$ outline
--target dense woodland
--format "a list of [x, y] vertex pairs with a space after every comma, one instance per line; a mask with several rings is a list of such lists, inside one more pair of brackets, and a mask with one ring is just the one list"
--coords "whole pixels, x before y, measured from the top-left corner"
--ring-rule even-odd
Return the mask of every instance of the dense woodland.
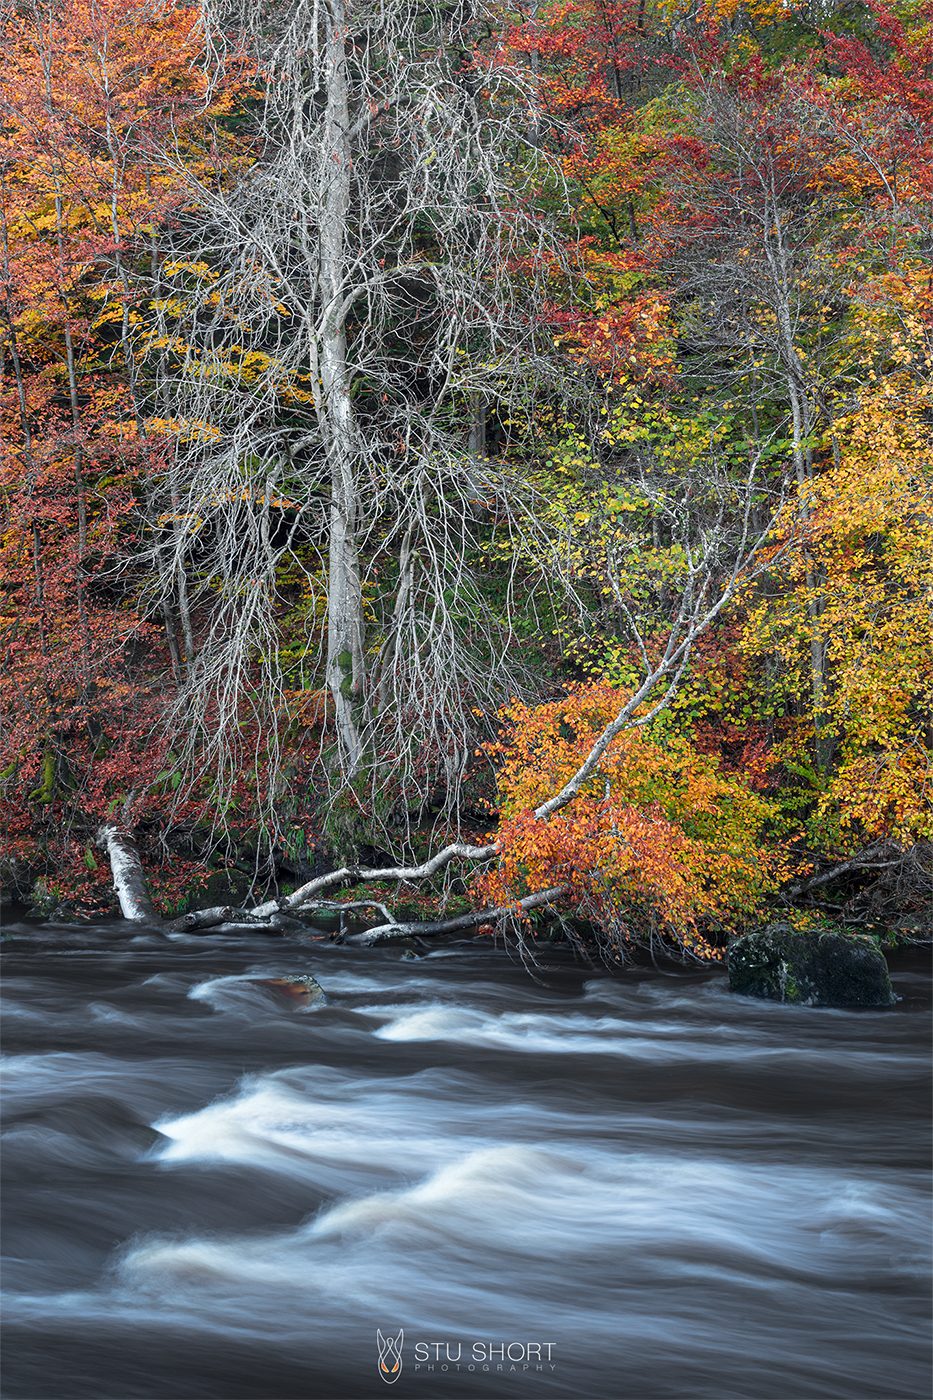
[[306, 910], [334, 898], [513, 931], [527, 945], [562, 933], [623, 962], [639, 947], [716, 959], [730, 935], [780, 911], [804, 927], [827, 919], [886, 939], [922, 929], [930, 888], [933, 661], [930, 648], [933, 233], [933, 5], [845, 0], [566, 0], [522, 6], [489, 0], [13, 0], [3, 22], [2, 141], [2, 584], [4, 881], [13, 897], [61, 918], [116, 910], [103, 831], [134, 837], [163, 916], [224, 899]]

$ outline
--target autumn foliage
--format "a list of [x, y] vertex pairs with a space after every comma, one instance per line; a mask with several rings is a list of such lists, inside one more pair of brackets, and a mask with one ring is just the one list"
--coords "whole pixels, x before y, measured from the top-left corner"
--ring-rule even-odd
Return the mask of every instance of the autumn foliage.
[[157, 725], [172, 671], [161, 617], [155, 622], [145, 601], [146, 569], [130, 562], [139, 540], [140, 504], [164, 465], [166, 445], [147, 434], [140, 413], [142, 364], [137, 343], [152, 270], [152, 238], [159, 223], [178, 202], [177, 176], [159, 155], [173, 141], [203, 152], [205, 85], [198, 68], [194, 10], [167, 4], [137, 9], [108, 0], [19, 7], [4, 20], [0, 134], [4, 347], [0, 472], [5, 718], [0, 756], [6, 811], [6, 851], [15, 871], [35, 872], [90, 906], [107, 901], [109, 878], [93, 856], [93, 824], [123, 805], [160, 805], [157, 780], [168, 746]]
[[[341, 796], [357, 850], [394, 860], [436, 831], [493, 821], [499, 858], [471, 880], [471, 899], [498, 907], [559, 886], [547, 917], [592, 930], [612, 960], [640, 945], [716, 959], [727, 937], [816, 873], [871, 850], [924, 867], [933, 835], [933, 662], [929, 626], [933, 549], [930, 230], [933, 217], [933, 9], [930, 4], [814, 6], [759, 0], [560, 0], [517, 13], [492, 6], [463, 43], [461, 80], [479, 112], [514, 123], [507, 221], [548, 232], [510, 247], [511, 307], [532, 274], [547, 289], [526, 326], [519, 370], [484, 348], [482, 320], [442, 367], [422, 355], [439, 243], [426, 224], [400, 234], [412, 263], [377, 347], [410, 402], [426, 402], [443, 379], [445, 442], [463, 440], [456, 471], [497, 473], [514, 495], [471, 486], [455, 507], [430, 451], [406, 438], [396, 405], [361, 373], [346, 397], [378, 448], [373, 488], [418, 460], [427, 519], [444, 520], [460, 583], [431, 600], [418, 543], [382, 503], [360, 532], [366, 675], [382, 677], [365, 702], [394, 737]], [[3, 19], [0, 100], [2, 727], [0, 762], [7, 883], [43, 908], [42, 889], [89, 909], [109, 907], [108, 877], [92, 844], [97, 823], [121, 815], [153, 858], [161, 852], [165, 906], [183, 902], [190, 881], [245, 850], [272, 887], [328, 825], [315, 795], [331, 772], [335, 692], [326, 675], [328, 514], [323, 484], [298, 508], [289, 490], [316, 459], [322, 381], [315, 363], [292, 355], [293, 313], [264, 271], [258, 332], [237, 305], [218, 305], [207, 190], [237, 189], [266, 158], [250, 124], [271, 76], [248, 64], [232, 26], [220, 42], [197, 5], [63, 0], [15, 5]], [[219, 496], [176, 500], [169, 467], [236, 435], [250, 413], [279, 456], [233, 455], [221, 498], [273, 562], [264, 577], [273, 624], [244, 643], [237, 677], [220, 668], [214, 705], [195, 726], [185, 706], [195, 665], [237, 614], [238, 590], [204, 565]], [[402, 755], [407, 713], [384, 715], [401, 618], [413, 677], [428, 636], [452, 649], [494, 636], [523, 656], [525, 690], [500, 714], [459, 687], [456, 712], [477, 721], [441, 754]], [[671, 638], [679, 603], [714, 535], [715, 583], [726, 578], [757, 528], [768, 534], [732, 600], [691, 647], [663, 712], [618, 734], [575, 799], [543, 820], [533, 815], [571, 776]], [[809, 899], [806, 908], [865, 923], [888, 895], [857, 875]], [[395, 770], [446, 773], [473, 755], [461, 801], [433, 779], [411, 800]], [[351, 296], [346, 342], [374, 333], [364, 309], [395, 257], [388, 243], [375, 280]], [[226, 702], [238, 769], [219, 775], [209, 730]], [[400, 147], [385, 145], [382, 106], [371, 102], [372, 159], [388, 185]], [[213, 385], [211, 421], [179, 415], [190, 387]], [[483, 392], [455, 387], [468, 348]], [[308, 256], [297, 210], [285, 261]], [[924, 893], [915, 881], [896, 907], [915, 919]], [[261, 286], [255, 262], [244, 258], [242, 284]], [[437, 151], [417, 155], [434, 177]]]
[[618, 709], [618, 692], [606, 683], [574, 685], [564, 699], [533, 707], [515, 703], [503, 716], [504, 733], [494, 752], [497, 759], [501, 823], [496, 836], [503, 850], [496, 872], [479, 878], [476, 895], [497, 904], [547, 886], [567, 886], [562, 902], [569, 913], [595, 921], [606, 931], [617, 955], [654, 933], [673, 936], [683, 947], [716, 958], [720, 953], [698, 931], [712, 925], [722, 932], [736, 928], [775, 884], [780, 862], [763, 847], [759, 837], [768, 813], [767, 804], [740, 780], [724, 776], [714, 760], [697, 752], [682, 735], [658, 736], [634, 727], [615, 740], [572, 805], [544, 822], [535, 818], [534, 810], [577, 771], [593, 744]]
[[[754, 654], [772, 650], [782, 659], [791, 688], [803, 688], [813, 632], [825, 652], [827, 684], [821, 707], [796, 717], [775, 754], [811, 777], [816, 793], [816, 819], [832, 842], [891, 837], [904, 844], [933, 837], [933, 778], [928, 728], [933, 708], [933, 650], [930, 633], [930, 604], [933, 597], [933, 488], [925, 395], [902, 396], [905, 385], [894, 379], [867, 397], [859, 414], [837, 424], [842, 446], [840, 462], [806, 485], [789, 516], [792, 548], [784, 554], [783, 589], [752, 607], [745, 633], [745, 647]], [[814, 749], [821, 749], [822, 774], [814, 767]], [[807, 605], [818, 595], [819, 610]]]

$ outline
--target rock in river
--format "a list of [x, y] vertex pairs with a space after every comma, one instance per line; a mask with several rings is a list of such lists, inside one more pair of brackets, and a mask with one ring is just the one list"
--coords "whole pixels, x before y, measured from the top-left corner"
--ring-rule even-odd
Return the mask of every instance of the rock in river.
[[267, 986], [286, 999], [301, 1006], [324, 1005], [327, 1001], [326, 995], [317, 980], [312, 975], [290, 975], [286, 976], [255, 979], [258, 985]]
[[747, 995], [810, 1006], [884, 1006], [893, 1004], [895, 999], [884, 956], [870, 940], [862, 936], [827, 930], [798, 931], [786, 923], [774, 923], [763, 930], [737, 939], [728, 948], [730, 990]]

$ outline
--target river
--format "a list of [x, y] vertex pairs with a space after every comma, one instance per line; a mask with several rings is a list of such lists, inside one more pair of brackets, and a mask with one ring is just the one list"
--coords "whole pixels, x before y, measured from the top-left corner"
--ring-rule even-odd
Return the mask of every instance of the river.
[[[5, 1388], [6, 1400], [336, 1400], [572, 1397], [576, 1400], [887, 1400], [929, 1396], [929, 961], [913, 950], [893, 955], [897, 1007], [873, 1012], [796, 1008], [731, 996], [720, 968], [673, 976], [652, 969], [611, 977], [554, 951], [536, 980], [493, 946], [453, 945], [408, 962], [395, 949], [361, 950], [267, 939], [161, 938], [117, 922], [83, 929], [13, 925], [5, 940]], [[247, 979], [314, 971], [331, 1004], [304, 1008]], [[389, 1370], [402, 1360], [389, 1389], [376, 1369], [380, 1351]]]

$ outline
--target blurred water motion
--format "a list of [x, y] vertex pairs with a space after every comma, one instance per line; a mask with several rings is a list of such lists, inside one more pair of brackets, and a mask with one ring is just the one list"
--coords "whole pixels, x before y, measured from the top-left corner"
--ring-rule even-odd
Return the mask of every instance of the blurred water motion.
[[[787, 1007], [730, 996], [720, 971], [680, 977], [638, 972], [615, 980], [565, 964], [542, 974], [542, 986], [490, 948], [402, 963], [397, 953], [187, 937], [168, 946], [119, 924], [81, 930], [12, 929], [6, 981], [6, 1394], [13, 1400], [349, 1399], [381, 1395], [377, 1342], [404, 1333], [395, 1397], [499, 1396], [710, 1400], [874, 1400], [928, 1395], [928, 978], [919, 954], [898, 954], [892, 971], [901, 1001], [891, 1011], [851, 1012]], [[329, 1004], [280, 995], [275, 979], [318, 976]]]

